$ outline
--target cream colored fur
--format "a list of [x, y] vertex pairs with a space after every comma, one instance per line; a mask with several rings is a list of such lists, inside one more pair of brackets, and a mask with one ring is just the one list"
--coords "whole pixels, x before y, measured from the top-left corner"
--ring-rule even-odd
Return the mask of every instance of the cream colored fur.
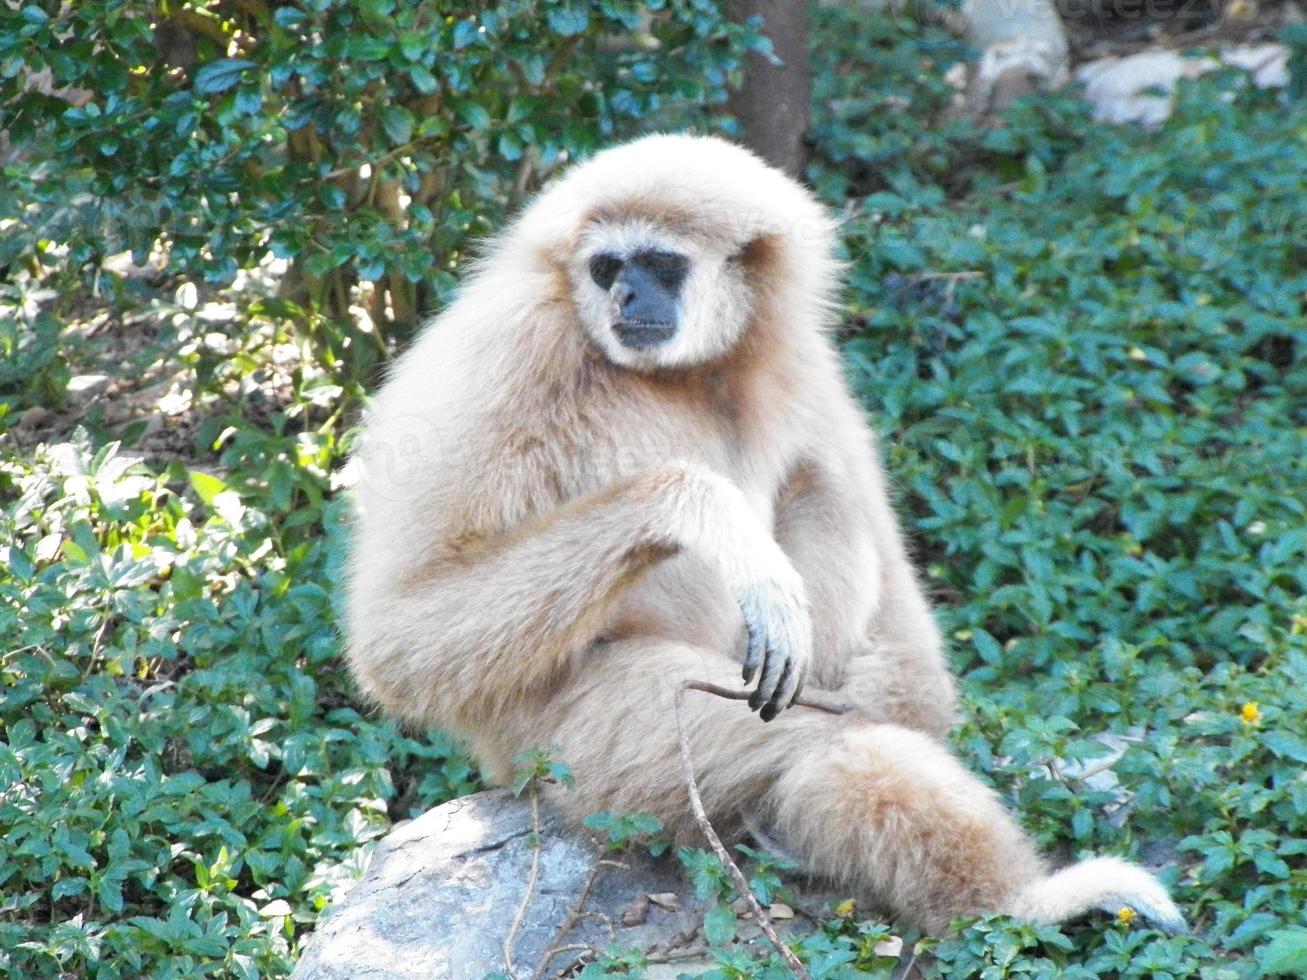
[[[1032, 845], [992, 793], [963, 768], [940, 741], [955, 719], [955, 694], [936, 626], [905, 549], [871, 433], [846, 387], [826, 327], [838, 276], [831, 219], [805, 190], [736, 146], [714, 139], [659, 135], [616, 148], [576, 166], [543, 193], [489, 250], [458, 298], [396, 363], [366, 422], [348, 608], [349, 660], [364, 691], [388, 711], [415, 725], [443, 727], [465, 738], [490, 781], [508, 781], [519, 753], [555, 745], [577, 780], [557, 801], [578, 817], [604, 809], [652, 812], [681, 840], [697, 839], [678, 769], [672, 692], [686, 678], [738, 685], [745, 641], [741, 610], [755, 618], [791, 662], [784, 702], [800, 682], [853, 702], [856, 712], [840, 718], [793, 706], [766, 725], [743, 704], [691, 693], [688, 704], [694, 757], [709, 813], [722, 829], [739, 833], [746, 818], [759, 821], [808, 866], [936, 931], [955, 915], [993, 910], [1055, 921], [1118, 900], [1178, 929], [1181, 916], [1152, 877], [1125, 862], [1101, 858], [1050, 876]], [[651, 353], [621, 349], [609, 333], [613, 304], [585, 273], [595, 250], [635, 244], [675, 247], [692, 257], [677, 338]]]

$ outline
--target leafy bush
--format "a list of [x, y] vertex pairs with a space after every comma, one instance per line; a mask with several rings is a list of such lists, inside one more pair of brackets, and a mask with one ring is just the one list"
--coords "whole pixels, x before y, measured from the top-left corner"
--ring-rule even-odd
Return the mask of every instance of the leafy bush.
[[417, 315], [447, 298], [468, 243], [497, 229], [506, 211], [560, 163], [638, 127], [704, 121], [703, 107], [724, 98], [726, 77], [747, 47], [763, 44], [754, 30], [726, 23], [713, 0], [655, 0], [649, 3], [512, 0], [483, 4], [341, 0], [272, 4], [212, 0], [160, 8], [153, 0], [105, 0], [74, 4], [45, 1], [0, 10], [0, 105], [7, 107], [4, 127], [22, 155], [6, 167], [0, 217], [15, 220], [0, 243], [0, 264], [39, 254], [41, 241], [66, 245], [74, 268], [94, 268], [103, 256], [130, 248], [139, 263], [162, 249], [172, 270], [225, 284], [269, 252], [294, 264], [284, 294], [309, 311], [334, 313], [334, 340], [375, 356], [375, 338], [350, 325], [349, 305], [363, 303], [377, 327], [413, 328]]
[[[493, 225], [516, 197], [511, 125], [532, 124], [541, 165], [628, 129], [665, 123], [731, 70], [739, 41], [707, 3], [661, 4], [651, 28], [688, 41], [599, 60], [622, 7], [590, 4], [586, 32], [568, 36], [567, 6], [549, 5], [555, 33], [529, 42], [534, 51], [579, 50], [548, 84], [581, 96], [590, 71], [630, 72], [631, 116], [607, 86], [593, 116], [550, 104], [509, 122], [518, 82], [483, 84], [515, 33], [469, 35], [456, 16], [426, 34], [439, 63], [392, 44], [339, 73], [295, 32], [358, 20], [330, 38], [391, 38], [407, 7], [316, 2], [261, 15], [211, 4], [182, 8], [253, 39], [233, 54], [202, 28], [192, 69], [133, 71], [155, 62], [135, 4], [99, 3], [0, 10], [0, 65], [15, 160], [6, 164], [4, 238], [0, 382], [0, 684], [0, 970], [19, 976], [283, 976], [320, 911], [391, 822], [476, 786], [468, 761], [439, 734], [406, 738], [355, 704], [339, 663], [332, 602], [344, 515], [337, 480], [359, 394], [369, 383], [364, 333], [325, 337], [255, 275], [263, 248], [286, 238], [301, 264], [348, 242], [343, 266], [362, 279], [383, 224], [401, 243], [383, 255], [439, 298], [470, 237]], [[1169, 877], [1196, 933], [1169, 939], [1127, 922], [1098, 919], [1056, 930], [988, 918], [917, 946], [917, 967], [937, 976], [1248, 976], [1302, 972], [1307, 754], [1307, 173], [1301, 165], [1307, 107], [1278, 93], [1248, 91], [1227, 74], [1185, 88], [1174, 118], [1156, 133], [1095, 125], [1074, 99], [1047, 96], [1015, 107], [1001, 129], [926, 124], [949, 100], [939, 75], [961, 50], [929, 30], [906, 38], [884, 19], [823, 7], [818, 22], [815, 185], [842, 211], [850, 280], [842, 334], [850, 378], [873, 414], [953, 646], [972, 720], [955, 737], [969, 764], [995, 782], [1046, 847], [1065, 855], [1109, 851], [1174, 859]], [[467, 69], [491, 124], [476, 126], [448, 104], [448, 131], [420, 136], [448, 182], [449, 211], [393, 227], [368, 203], [328, 206], [314, 176], [403, 146], [401, 115], [351, 145], [338, 113], [365, 98], [346, 76], [409, 80], [418, 63], [457, 94], [442, 72]], [[99, 368], [132, 386], [137, 367], [165, 375], [193, 406], [173, 433], [185, 464], [145, 424], [115, 427], [67, 383]], [[888, 976], [894, 964], [876, 951], [892, 927], [841, 907], [799, 946], [817, 977]], [[134, 230], [117, 220], [84, 224], [91, 203], [112, 216], [154, 201], [140, 247], [163, 236], [174, 275], [239, 276], [229, 293], [175, 278], [158, 287], [93, 271]], [[50, 61], [57, 85], [94, 83], [98, 114], [18, 90], [37, 57]], [[291, 107], [314, 112], [333, 161], [314, 168], [290, 160]], [[1105, 752], [1101, 732], [1122, 738], [1115, 787], [1084, 778]], [[277, 69], [322, 73], [323, 99], [306, 108]], [[630, 814], [597, 818], [615, 844], [653, 832]], [[717, 976], [763, 975], [770, 968], [724, 948]], [[379, 165], [398, 182], [423, 179], [420, 155]], [[639, 957], [614, 953], [590, 975], [638, 968]], [[235, 56], [259, 66], [206, 75], [198, 91], [205, 67]], [[713, 896], [712, 870], [684, 857]], [[293, 241], [308, 227], [329, 249]]]

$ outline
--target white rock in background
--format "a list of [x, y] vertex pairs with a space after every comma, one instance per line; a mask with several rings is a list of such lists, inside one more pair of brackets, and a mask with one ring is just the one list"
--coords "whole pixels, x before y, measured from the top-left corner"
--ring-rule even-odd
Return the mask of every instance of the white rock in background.
[[1289, 80], [1288, 60], [1290, 52], [1287, 46], [1274, 43], [1265, 43], [1256, 45], [1240, 45], [1222, 51], [1220, 55], [1222, 61], [1231, 66], [1241, 68], [1253, 75], [1253, 84], [1259, 88], [1275, 88], [1287, 86]]
[[1075, 80], [1085, 86], [1085, 96], [1093, 104], [1095, 119], [1113, 123], [1137, 122], [1150, 126], [1157, 125], [1168, 117], [1172, 109], [1175, 87], [1181, 79], [1194, 79], [1226, 64], [1249, 72], [1253, 84], [1260, 88], [1283, 87], [1288, 81], [1288, 47], [1279, 44], [1266, 44], [1231, 47], [1214, 56], [1206, 55], [1191, 57], [1170, 49], [1149, 50], [1123, 57], [1102, 58], [1083, 64], [1076, 69]]

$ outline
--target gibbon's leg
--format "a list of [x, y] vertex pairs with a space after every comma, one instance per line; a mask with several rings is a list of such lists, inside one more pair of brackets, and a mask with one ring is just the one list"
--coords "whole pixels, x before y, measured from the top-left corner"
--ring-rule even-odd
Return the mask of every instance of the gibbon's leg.
[[[575, 501], [495, 537], [465, 544], [455, 556], [435, 561], [406, 580], [379, 582], [356, 572], [350, 594], [350, 660], [366, 692], [395, 714], [421, 724], [475, 719], [478, 727], [558, 683], [562, 666], [596, 640], [622, 590], [652, 564], [684, 548], [697, 551], [718, 570], [739, 602], [751, 638], [752, 676], [760, 677], [751, 705], [767, 719], [790, 703], [802, 682], [811, 651], [811, 633], [802, 581], [735, 484], [703, 468], [674, 466], [633, 478], [598, 494]], [[361, 556], [359, 567], [379, 568], [385, 563], [372, 554]], [[364, 535], [359, 548], [379, 547]]]
[[942, 736], [958, 721], [958, 705], [955, 681], [946, 656], [944, 641], [891, 505], [886, 475], [877, 463], [875, 488], [870, 499], [870, 515], [877, 550], [880, 556], [880, 601], [876, 616], [867, 634], [867, 643], [850, 662], [842, 694], [853, 704], [888, 712], [892, 721], [918, 730]]
[[946, 668], [935, 666], [919, 656], [920, 648], [873, 640], [848, 663], [844, 682], [832, 696], [852, 706], [855, 712], [869, 720], [889, 722], [942, 739], [957, 722], [955, 680]]
[[[1049, 876], [1031, 842], [993, 794], [932, 737], [901, 727], [797, 707], [764, 726], [740, 704], [691, 691], [686, 698], [686, 720], [696, 776], [708, 815], [720, 832], [738, 834], [745, 817], [756, 812], [808, 871], [841, 882], [856, 893], [880, 901], [927, 930], [941, 931], [953, 916], [990, 911], [1009, 912], [1029, 919], [1056, 921], [1095, 908], [1129, 906], [1160, 923], [1182, 928], [1183, 922], [1161, 886], [1144, 871], [1117, 859], [1096, 859]], [[574, 773], [574, 787], [551, 791], [556, 802], [578, 817], [601, 811], [651, 813], [681, 842], [699, 843], [680, 771], [673, 693], [685, 679], [738, 685], [737, 666], [725, 656], [652, 636], [604, 643], [589, 652], [594, 665], [580, 672], [549, 709], [555, 725], [549, 735]]]
[[856, 441], [844, 453], [846, 460], [865, 455], [870, 465], [863, 471], [837, 477], [839, 462], [810, 464], [793, 475], [778, 505], [776, 537], [805, 581], [811, 606], [814, 635], [813, 684], [838, 687], [838, 695], [869, 719], [890, 722], [938, 735], [946, 733], [957, 720], [955, 683], [945, 658], [942, 638], [908, 555], [885, 486], [885, 478], [866, 445]]

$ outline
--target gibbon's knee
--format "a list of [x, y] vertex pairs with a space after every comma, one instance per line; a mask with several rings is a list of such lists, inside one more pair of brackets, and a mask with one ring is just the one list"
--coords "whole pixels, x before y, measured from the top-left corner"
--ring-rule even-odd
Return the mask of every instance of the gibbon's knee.
[[[601, 810], [650, 813], [662, 820], [669, 835], [686, 844], [702, 842], [691, 812], [681, 769], [674, 697], [682, 683], [691, 679], [739, 689], [740, 665], [724, 653], [651, 636], [603, 644], [588, 653], [589, 662], [558, 700], [560, 705], [547, 736], [574, 772], [574, 786], [556, 795], [558, 804], [579, 817]], [[841, 724], [840, 717], [801, 707], [785, 711], [769, 724], [761, 724], [743, 701], [726, 701], [708, 693], [687, 691], [684, 714], [694, 768], [706, 810], [720, 832], [729, 834], [739, 829], [742, 815], [756, 806], [794, 758], [802, 757], [806, 745], [827, 743]]]
[[897, 725], [854, 723], [827, 745], [813, 746], [805, 756], [792, 761], [769, 795], [773, 828], [787, 848], [799, 855], [810, 870], [863, 892], [932, 931], [944, 928], [955, 915], [1007, 909], [1021, 889], [1044, 876], [1044, 867], [1034, 848], [994, 794], [933, 738]]
[[917, 658], [878, 648], [854, 657], [848, 666], [844, 682], [837, 695], [851, 705], [856, 713], [867, 720], [894, 724], [942, 738], [959, 722], [956, 686], [952, 676], [944, 667], [924, 658]]

